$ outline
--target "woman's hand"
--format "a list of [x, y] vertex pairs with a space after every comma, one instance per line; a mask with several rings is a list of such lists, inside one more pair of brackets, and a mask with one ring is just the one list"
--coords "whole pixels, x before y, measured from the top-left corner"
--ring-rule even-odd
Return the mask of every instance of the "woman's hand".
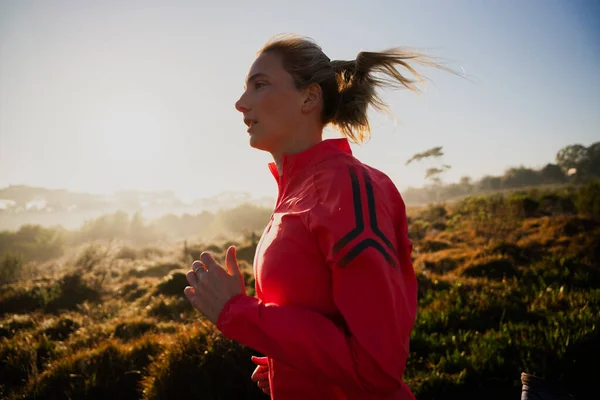
[[186, 276], [188, 281], [191, 286], [187, 286], [184, 290], [186, 296], [194, 308], [198, 309], [201, 312], [215, 325], [222, 310], [226, 303], [233, 297], [239, 294], [245, 293], [245, 287], [243, 275], [241, 273], [236, 259], [235, 246], [230, 246], [227, 251], [226, 257], [227, 271], [217, 263], [210, 253], [204, 251], [200, 256], [200, 261], [196, 260], [192, 265], [193, 270], [189, 271]]
[[268, 365], [266, 357], [260, 357], [252, 356], [251, 359], [257, 366], [252, 375], [250, 380], [257, 382], [258, 387], [262, 390], [265, 394], [270, 395], [270, 388], [268, 376]]

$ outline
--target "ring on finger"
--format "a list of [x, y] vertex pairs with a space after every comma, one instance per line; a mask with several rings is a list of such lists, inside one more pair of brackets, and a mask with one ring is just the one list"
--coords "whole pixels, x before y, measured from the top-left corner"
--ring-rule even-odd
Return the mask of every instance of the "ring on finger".
[[206, 272], [206, 271], [202, 265], [201, 264], [198, 268], [194, 269], [194, 273], [196, 273], [196, 275], [199, 271], [202, 272]]

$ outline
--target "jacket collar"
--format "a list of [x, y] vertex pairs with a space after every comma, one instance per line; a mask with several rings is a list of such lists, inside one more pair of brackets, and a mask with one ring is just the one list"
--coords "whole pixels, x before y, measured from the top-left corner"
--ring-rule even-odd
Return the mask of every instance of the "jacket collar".
[[[336, 138], [334, 139], [326, 139], [307, 149], [299, 153], [291, 154], [284, 154], [282, 157], [282, 162], [283, 176], [287, 179], [307, 167], [315, 164], [325, 159], [334, 154], [345, 153], [353, 155], [349, 144], [347, 138]], [[280, 178], [275, 161], [268, 164], [269, 169], [278, 183]]]

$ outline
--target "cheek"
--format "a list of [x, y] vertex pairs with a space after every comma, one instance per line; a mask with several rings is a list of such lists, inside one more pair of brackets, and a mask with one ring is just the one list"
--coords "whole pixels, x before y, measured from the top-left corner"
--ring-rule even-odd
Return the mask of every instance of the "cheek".
[[275, 129], [283, 127], [287, 124], [290, 124], [294, 118], [294, 105], [290, 98], [283, 93], [277, 92], [266, 93], [261, 100], [260, 107], [261, 114], [267, 124], [271, 127]]

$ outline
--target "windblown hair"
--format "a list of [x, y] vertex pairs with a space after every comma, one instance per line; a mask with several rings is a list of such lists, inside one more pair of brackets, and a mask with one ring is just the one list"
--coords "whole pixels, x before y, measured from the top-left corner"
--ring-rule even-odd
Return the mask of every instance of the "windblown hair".
[[[314, 83], [321, 86], [323, 105], [321, 118], [324, 125], [331, 124], [340, 130], [342, 134], [354, 143], [363, 143], [370, 134], [370, 127], [367, 115], [368, 105], [380, 111], [386, 110], [387, 106], [376, 93], [379, 87], [405, 88], [418, 93], [417, 82], [424, 83], [423, 77], [408, 62], [454, 71], [432, 61], [428, 56], [401, 48], [393, 48], [378, 52], [359, 52], [355, 60], [330, 60], [319, 45], [310, 39], [301, 36], [288, 34], [274, 36], [258, 51], [258, 55], [269, 52], [279, 54], [282, 58], [284, 69], [292, 75], [296, 88], [303, 89]], [[409, 79], [398, 71], [397, 66], [403, 67], [417, 79]]]

